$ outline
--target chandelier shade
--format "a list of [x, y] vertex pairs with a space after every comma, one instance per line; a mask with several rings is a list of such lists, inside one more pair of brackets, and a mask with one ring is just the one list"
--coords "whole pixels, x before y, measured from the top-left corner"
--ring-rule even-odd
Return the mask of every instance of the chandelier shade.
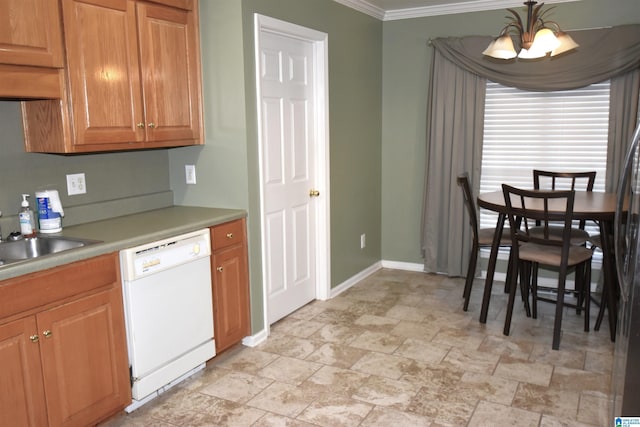
[[[557, 23], [553, 21], [546, 21], [542, 18], [551, 8], [544, 11], [540, 10], [544, 4], [537, 5], [537, 1], [528, 0], [523, 3], [527, 8], [527, 14], [526, 25], [514, 9], [506, 9], [514, 16], [506, 16], [511, 20], [501, 31], [499, 36], [491, 42], [482, 53], [487, 56], [498, 59], [530, 59], [541, 58], [548, 55], [555, 56], [576, 49], [579, 45], [566, 33], [562, 31]], [[517, 43], [519, 52], [513, 42], [512, 33], [518, 37]]]

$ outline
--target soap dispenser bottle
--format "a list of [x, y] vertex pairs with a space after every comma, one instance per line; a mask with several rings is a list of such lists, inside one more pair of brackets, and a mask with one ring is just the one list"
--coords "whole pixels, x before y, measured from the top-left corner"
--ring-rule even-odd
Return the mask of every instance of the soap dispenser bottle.
[[34, 237], [36, 234], [35, 222], [35, 218], [33, 212], [30, 208], [28, 200], [29, 194], [22, 194], [22, 198], [21, 207], [19, 214], [19, 218], [20, 228], [21, 234], [25, 237]]

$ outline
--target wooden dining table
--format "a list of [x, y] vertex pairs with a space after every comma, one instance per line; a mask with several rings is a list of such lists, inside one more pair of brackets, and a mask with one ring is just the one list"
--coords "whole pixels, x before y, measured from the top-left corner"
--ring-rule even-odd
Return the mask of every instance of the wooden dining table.
[[[613, 225], [616, 211], [617, 193], [576, 191], [574, 201], [573, 220], [593, 220], [599, 224], [601, 245], [603, 256], [603, 272], [604, 276], [602, 304], [606, 304], [611, 340], [615, 340], [615, 331], [617, 319], [617, 276], [615, 270], [614, 250], [613, 245]], [[477, 203], [479, 207], [496, 212], [498, 216], [488, 264], [480, 316], [480, 323], [486, 323], [498, 252], [505, 222], [507, 213], [507, 209], [502, 190], [482, 193], [478, 196]], [[602, 320], [603, 310], [600, 310], [596, 323], [595, 330], [598, 330]], [[558, 216], [550, 219], [564, 220], [563, 208], [559, 207]]]

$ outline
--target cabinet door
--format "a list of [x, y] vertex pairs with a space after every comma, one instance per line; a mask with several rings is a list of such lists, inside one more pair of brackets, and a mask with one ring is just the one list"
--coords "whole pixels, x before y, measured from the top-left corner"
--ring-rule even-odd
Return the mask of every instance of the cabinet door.
[[75, 138], [74, 144], [125, 144], [143, 141], [145, 137], [136, 36], [135, 3], [130, 0], [62, 0], [69, 81]]
[[139, 44], [141, 62], [147, 137], [147, 141], [183, 141], [190, 144], [199, 143], [200, 133], [201, 114], [200, 109], [200, 65], [198, 43], [198, 26], [193, 12], [142, 2], [137, 4]]
[[98, 293], [37, 315], [37, 322], [40, 339], [41, 353], [48, 407], [49, 421], [51, 425], [92, 425], [104, 417], [110, 415], [126, 406], [131, 400], [128, 365], [126, 350], [124, 321], [120, 286], [116, 286], [112, 290]]
[[41, 426], [46, 425], [46, 416], [44, 390], [40, 359], [39, 346], [37, 342], [32, 342], [30, 336], [37, 334], [36, 319], [33, 316], [0, 326], [0, 425], [7, 426]]
[[216, 351], [220, 352], [239, 342], [249, 334], [250, 325], [248, 277], [246, 247], [241, 244], [230, 248], [214, 252], [212, 259], [213, 267], [214, 334], [216, 345]]
[[0, 5], [0, 64], [26, 65], [44, 67], [63, 68], [61, 26], [57, 0], [1, 0]]

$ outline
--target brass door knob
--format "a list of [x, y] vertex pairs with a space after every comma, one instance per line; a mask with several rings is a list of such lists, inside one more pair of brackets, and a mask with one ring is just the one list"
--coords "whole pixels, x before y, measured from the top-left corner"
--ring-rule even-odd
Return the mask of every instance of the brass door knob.
[[28, 338], [32, 341], [30, 342], [37, 343], [39, 341], [39, 337], [36, 333], [35, 335], [32, 335]]
[[136, 124], [137, 128], [140, 128], [141, 129], [145, 127], [144, 125], [145, 124], [141, 122]]
[[309, 193], [309, 196], [312, 197], [318, 197], [320, 194], [321, 193], [317, 190], [311, 189]]
[[222, 266], [220, 266], [215, 269], [219, 272], [223, 272], [223, 270], [224, 270]]
[[45, 330], [43, 333], [44, 337], [46, 338], [50, 338], [52, 335], [52, 331], [50, 330]]
[[154, 128], [156, 127], [156, 124], [152, 122], [148, 124], [148, 127], [153, 129]]
[[227, 233], [226, 236], [227, 238], [232, 239], [233, 237], [233, 233]]

